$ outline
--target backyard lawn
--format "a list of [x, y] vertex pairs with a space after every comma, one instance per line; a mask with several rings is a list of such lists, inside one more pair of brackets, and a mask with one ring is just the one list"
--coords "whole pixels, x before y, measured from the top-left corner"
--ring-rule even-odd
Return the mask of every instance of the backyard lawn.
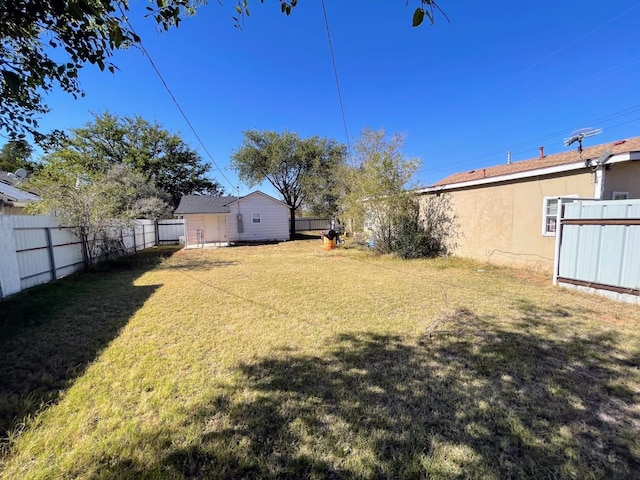
[[548, 279], [528, 271], [494, 267], [459, 259], [404, 261], [355, 249], [323, 250], [319, 239], [269, 245], [203, 250], [151, 249], [94, 272], [73, 276], [0, 302], [0, 432], [4, 437], [0, 459], [1, 479], [357, 478], [503, 479], [508, 478], [637, 479], [640, 471], [640, 308], [553, 287]]

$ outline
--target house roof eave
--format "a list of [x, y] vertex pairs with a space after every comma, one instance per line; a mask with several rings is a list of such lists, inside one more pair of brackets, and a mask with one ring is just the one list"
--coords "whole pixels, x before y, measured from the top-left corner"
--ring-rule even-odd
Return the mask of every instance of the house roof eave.
[[[423, 194], [485, 185], [529, 178], [556, 174], [570, 171], [591, 168], [586, 166], [584, 161], [580, 161], [570, 163], [519, 172], [456, 183], [429, 186], [414, 191], [415, 194]], [[640, 152], [626, 152], [613, 155], [603, 164], [607, 165], [629, 161], [635, 161], [640, 160]]]

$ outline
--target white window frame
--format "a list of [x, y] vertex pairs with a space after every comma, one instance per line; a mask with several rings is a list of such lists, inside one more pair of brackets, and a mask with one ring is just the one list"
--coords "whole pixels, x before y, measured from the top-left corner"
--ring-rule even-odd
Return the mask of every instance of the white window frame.
[[[576, 198], [579, 196], [576, 194], [570, 194], [572, 195], [553, 196], [549, 196], [543, 197], [542, 214], [542, 228], [541, 232], [542, 236], [549, 237], [555, 237], [559, 226], [559, 222], [561, 217], [561, 211], [556, 207], [556, 214], [547, 214], [547, 207], [550, 200], [555, 200], [559, 208], [561, 205], [560, 198]], [[547, 230], [547, 219], [555, 215], [555, 230], [552, 232]]]
[[[621, 191], [614, 191], [613, 190], [611, 199], [614, 200], [625, 200], [629, 199], [629, 192]], [[615, 197], [620, 197], [618, 198]]]
[[251, 214], [251, 218], [252, 224], [261, 224], [261, 213], [259, 212], [252, 212]]

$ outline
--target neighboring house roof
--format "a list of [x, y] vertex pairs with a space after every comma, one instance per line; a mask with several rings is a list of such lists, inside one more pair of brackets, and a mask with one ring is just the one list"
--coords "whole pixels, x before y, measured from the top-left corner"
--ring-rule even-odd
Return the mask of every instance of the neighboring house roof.
[[242, 197], [228, 196], [189, 195], [184, 195], [181, 199], [178, 207], [173, 213], [177, 215], [192, 214], [215, 213], [231, 213], [230, 205], [238, 201], [253, 195], [260, 195], [272, 201], [287, 206], [284, 203], [260, 191], [255, 191]]
[[32, 193], [23, 191], [19, 189], [14, 186], [10, 185], [0, 182], [0, 198], [6, 201], [9, 201], [20, 204], [25, 204], [32, 201], [40, 200], [40, 197]]
[[[576, 148], [561, 153], [543, 156], [537, 158], [463, 172], [453, 174], [439, 181], [425, 190], [437, 189], [437, 187], [444, 188], [448, 186], [461, 184], [466, 185], [490, 183], [506, 180], [510, 177], [519, 178], [560, 171], [566, 171], [585, 167], [585, 163], [590, 160], [595, 160], [608, 149], [612, 156], [627, 153], [640, 153], [640, 136], [628, 139], [612, 142], [591, 147], [583, 147], [582, 162]], [[632, 158], [622, 158], [623, 162]]]
[[230, 213], [230, 209], [228, 205], [238, 198], [234, 196], [220, 196], [198, 195], [184, 195], [181, 199], [179, 205], [174, 213], [177, 215], [207, 213]]
[[3, 183], [11, 185], [15, 185], [21, 181], [22, 179], [15, 176], [15, 174], [9, 172], [1, 171], [0, 172], [0, 183]]

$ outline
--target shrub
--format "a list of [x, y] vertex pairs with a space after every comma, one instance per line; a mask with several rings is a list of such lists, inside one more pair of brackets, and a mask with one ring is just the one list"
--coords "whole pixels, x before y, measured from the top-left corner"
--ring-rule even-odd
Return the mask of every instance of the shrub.
[[392, 233], [389, 246], [390, 251], [405, 259], [418, 258], [428, 258], [449, 255], [456, 246], [455, 241], [458, 235], [456, 217], [452, 210], [449, 195], [429, 195], [423, 198], [423, 211], [421, 211], [419, 200], [412, 198], [407, 200], [405, 208], [399, 210], [394, 216]]

